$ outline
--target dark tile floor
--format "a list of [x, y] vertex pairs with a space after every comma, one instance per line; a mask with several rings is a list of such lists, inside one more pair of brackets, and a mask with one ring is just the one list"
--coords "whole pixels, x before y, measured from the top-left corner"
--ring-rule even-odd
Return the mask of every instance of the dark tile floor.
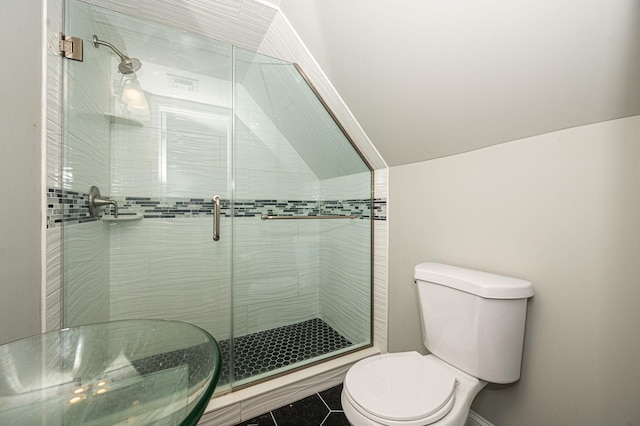
[[242, 423], [236, 426], [350, 426], [346, 418], [342, 409], [340, 398], [342, 390], [342, 384], [321, 392], [320, 392], [291, 404], [277, 409]]

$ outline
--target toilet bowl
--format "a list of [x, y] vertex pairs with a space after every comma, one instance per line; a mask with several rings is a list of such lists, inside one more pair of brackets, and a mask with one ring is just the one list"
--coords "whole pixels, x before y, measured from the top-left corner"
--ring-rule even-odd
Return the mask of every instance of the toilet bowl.
[[356, 363], [348, 372], [345, 378], [341, 399], [343, 410], [353, 426], [420, 426], [424, 425], [453, 426], [464, 425], [472, 402], [477, 393], [488, 383], [471, 376], [449, 365], [432, 355], [422, 355], [417, 352], [405, 352], [373, 356]]
[[532, 284], [524, 280], [437, 263], [423, 263], [414, 268], [414, 279], [416, 283], [424, 345], [432, 354], [424, 356], [416, 352], [383, 354], [362, 360], [353, 365], [346, 374], [341, 399], [346, 418], [355, 426], [421, 426], [425, 425], [448, 426], [460, 426], [465, 425], [473, 399], [487, 383], [512, 383], [520, 378], [527, 300], [534, 295]]

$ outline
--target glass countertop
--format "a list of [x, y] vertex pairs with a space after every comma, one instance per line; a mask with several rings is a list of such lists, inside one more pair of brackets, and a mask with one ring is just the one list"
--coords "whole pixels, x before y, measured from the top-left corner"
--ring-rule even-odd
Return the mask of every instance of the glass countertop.
[[23, 339], [0, 346], [0, 425], [196, 425], [215, 389], [221, 369], [220, 347], [210, 334], [196, 326], [183, 322], [160, 320], [124, 320], [69, 328]]

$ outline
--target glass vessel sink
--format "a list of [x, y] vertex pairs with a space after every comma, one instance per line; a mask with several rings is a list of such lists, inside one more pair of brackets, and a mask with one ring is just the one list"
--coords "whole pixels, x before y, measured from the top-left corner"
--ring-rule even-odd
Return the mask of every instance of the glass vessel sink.
[[216, 341], [208, 332], [188, 323], [160, 320], [123, 320], [75, 327], [34, 336], [0, 346], [0, 425], [195, 425], [202, 414], [215, 388], [221, 368], [220, 350]]

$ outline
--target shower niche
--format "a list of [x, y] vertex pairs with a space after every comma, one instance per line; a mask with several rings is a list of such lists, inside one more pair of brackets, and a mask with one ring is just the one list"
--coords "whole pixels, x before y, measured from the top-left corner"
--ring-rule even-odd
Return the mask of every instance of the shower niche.
[[[190, 322], [210, 332], [219, 342], [225, 359], [217, 394], [371, 345], [372, 289], [373, 172], [298, 66], [186, 31], [77, 0], [65, 1], [65, 33], [84, 40], [84, 61], [63, 60], [61, 194], [63, 207], [62, 326], [136, 318], [163, 318]], [[118, 203], [120, 215], [136, 215], [143, 220], [118, 221], [88, 217], [88, 191], [98, 185], [103, 196]], [[140, 68], [124, 75], [119, 68], [123, 57], [140, 60]], [[93, 45], [94, 36], [114, 47]], [[216, 194], [221, 198], [218, 207], [213, 199]]]

